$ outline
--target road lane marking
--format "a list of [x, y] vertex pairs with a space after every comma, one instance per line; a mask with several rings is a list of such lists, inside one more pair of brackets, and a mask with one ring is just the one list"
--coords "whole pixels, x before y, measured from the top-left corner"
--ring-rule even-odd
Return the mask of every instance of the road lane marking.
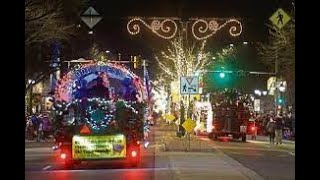
[[51, 168], [51, 166], [47, 166], [42, 169], [45, 171]]
[[[150, 167], [146, 167], [148, 168], [128, 168], [110, 169], [106, 168], [96, 169], [89, 168], [79, 169], [66, 170], [64, 169], [55, 169], [51, 170], [48, 168], [47, 170], [39, 171], [38, 170], [32, 171], [27, 171], [25, 172], [31, 174], [40, 173], [58, 173], [73, 172], [77, 173], [78, 172], [89, 172], [87, 171], [94, 172], [122, 172], [135, 171], [133, 172], [140, 171], [164, 171], [173, 170], [169, 167], [154, 167], [156, 168]], [[45, 168], [48, 167], [47, 165]], [[51, 166], [50, 167], [51, 169]]]

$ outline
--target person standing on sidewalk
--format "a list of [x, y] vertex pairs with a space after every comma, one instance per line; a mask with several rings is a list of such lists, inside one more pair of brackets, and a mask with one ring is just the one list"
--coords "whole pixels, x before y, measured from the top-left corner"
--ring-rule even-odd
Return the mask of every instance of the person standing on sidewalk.
[[47, 114], [45, 114], [44, 116], [43, 114], [42, 121], [42, 131], [43, 135], [42, 137], [44, 140], [45, 142], [48, 137], [49, 137], [50, 127], [50, 122], [49, 118]]
[[276, 121], [275, 135], [276, 141], [276, 145], [280, 144], [278, 143], [282, 144], [282, 135], [283, 137], [282, 130], [284, 125], [283, 120], [282, 114], [281, 113], [277, 116]]
[[38, 131], [40, 123], [40, 121], [39, 117], [35, 114], [33, 114], [32, 118], [31, 116], [31, 121], [33, 126], [33, 130], [35, 131], [31, 132], [35, 135], [33, 136], [36, 137], [38, 136]]
[[268, 135], [269, 133], [270, 144], [274, 144], [275, 132], [275, 127], [276, 125], [274, 119], [273, 121], [273, 117], [270, 117], [270, 121], [268, 122], [266, 127], [267, 129]]
[[43, 123], [41, 119], [40, 122], [38, 129], [37, 138], [37, 142], [40, 142], [41, 139], [43, 139]]

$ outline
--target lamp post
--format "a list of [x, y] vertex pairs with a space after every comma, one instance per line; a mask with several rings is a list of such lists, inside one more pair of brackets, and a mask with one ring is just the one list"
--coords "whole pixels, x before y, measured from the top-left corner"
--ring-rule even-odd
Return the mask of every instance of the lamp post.
[[285, 106], [285, 102], [284, 97], [283, 97], [286, 90], [286, 82], [284, 81], [281, 81], [277, 82], [276, 86], [275, 103], [275, 112], [277, 115], [279, 111], [282, 111], [284, 106]]
[[[260, 111], [261, 103], [262, 105], [261, 101], [262, 97], [267, 95], [267, 91], [262, 91], [258, 89], [256, 89], [255, 91], [254, 89], [254, 94], [258, 96], [260, 98], [257, 98], [257, 101], [258, 102], [254, 103], [258, 105], [259, 103], [259, 109], [258, 107], [259, 110], [257, 111]], [[256, 102], [256, 99], [255, 100]]]
[[36, 82], [34, 80], [30, 79], [28, 81], [28, 86], [30, 86], [29, 97], [29, 114], [31, 115], [33, 113], [32, 110], [32, 102], [33, 88], [33, 84]]

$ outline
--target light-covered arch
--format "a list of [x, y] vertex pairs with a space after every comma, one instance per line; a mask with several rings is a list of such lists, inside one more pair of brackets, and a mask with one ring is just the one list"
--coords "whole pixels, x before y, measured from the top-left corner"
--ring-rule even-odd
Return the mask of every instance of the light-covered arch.
[[100, 62], [98, 63], [94, 62], [92, 63], [84, 64], [70, 71], [62, 77], [61, 82], [57, 86], [55, 90], [55, 101], [57, 101], [69, 103], [73, 101], [76, 97], [73, 97], [73, 93], [77, 88], [75, 84], [79, 80], [84, 77], [97, 72], [103, 72], [107, 74], [111, 78], [121, 80], [127, 79], [131, 80], [137, 91], [139, 98], [143, 99], [144, 90], [141, 79], [131, 71], [125, 67], [119, 64], [107, 63]]

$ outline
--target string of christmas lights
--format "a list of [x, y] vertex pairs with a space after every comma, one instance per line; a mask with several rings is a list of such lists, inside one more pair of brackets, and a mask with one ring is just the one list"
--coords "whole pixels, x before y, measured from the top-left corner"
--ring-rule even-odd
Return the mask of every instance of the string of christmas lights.
[[[74, 95], [75, 93], [80, 87], [77, 83], [77, 82], [81, 77], [90, 73], [92, 73], [93, 70], [97, 72], [102, 72], [106, 71], [107, 75], [108, 76], [112, 78], [117, 78], [121, 80], [127, 78], [131, 79], [139, 95], [139, 97], [143, 97], [143, 85], [140, 77], [139, 77], [132, 72], [123, 65], [103, 62], [93, 62], [91, 63], [84, 64], [82, 65], [78, 65], [75, 69], [75, 67], [70, 71], [61, 79], [59, 83], [55, 89], [55, 94], [54, 96], [57, 101], [61, 101], [70, 102], [74, 100], [75, 99]], [[121, 74], [116, 74], [117, 71], [123, 73]]]
[[170, 78], [174, 79], [178, 79], [182, 76], [191, 76], [195, 72], [204, 70], [205, 66], [211, 62], [209, 57], [211, 56], [210, 52], [205, 52], [206, 41], [203, 41], [199, 49], [195, 49], [195, 43], [190, 47], [185, 47], [181, 37], [180, 37], [170, 42], [171, 46], [169, 46], [166, 52], [162, 51], [161, 54], [162, 57], [160, 58], [157, 56], [155, 57], [160, 67]]
[[[192, 33], [194, 37], [198, 40], [202, 40], [207, 39], [214, 35], [218, 31], [227, 25], [231, 23], [235, 23], [240, 27], [234, 26], [236, 25], [231, 26], [229, 30], [229, 34], [234, 37], [239, 36], [242, 32], [242, 26], [241, 22], [235, 19], [230, 19], [225, 22], [219, 26], [219, 23], [215, 20], [210, 20], [209, 23], [205, 20], [203, 19], [197, 19], [192, 25]], [[200, 35], [201, 33], [202, 37], [197, 35], [196, 30]], [[207, 33], [209, 32], [207, 31], [212, 31], [212, 32], [208, 34]], [[200, 23], [205, 25], [199, 25]], [[199, 26], [197, 29], [196, 26]], [[204, 35], [202, 34], [206, 34], [208, 35]]]
[[[206, 18], [202, 19], [196, 18], [189, 18], [192, 24], [191, 29], [193, 37], [198, 40], [203, 40], [207, 39], [211, 37], [215, 34], [221, 29], [230, 24], [232, 25], [229, 30], [229, 34], [233, 37], [239, 36], [242, 32], [242, 25], [240, 21], [234, 18], [229, 19], [221, 18]], [[139, 23], [142, 23], [146, 27], [151, 30], [151, 32], [164, 39], [172, 39], [176, 34], [178, 30], [177, 22], [183, 23], [181, 19], [172, 17], [168, 18], [155, 17], [151, 18], [134, 17], [128, 21], [127, 26], [127, 30], [131, 35], [135, 35], [139, 34], [141, 29]], [[165, 26], [165, 23], [169, 23], [173, 26]], [[150, 25], [144, 20], [151, 20]], [[168, 34], [161, 35], [166, 32]], [[158, 33], [162, 31], [162, 34]], [[185, 32], [187, 30], [184, 28]]]
[[[176, 34], [178, 27], [175, 21], [171, 19], [165, 19], [161, 22], [158, 20], [153, 20], [151, 23], [151, 25], [148, 25], [145, 21], [140, 18], [132, 18], [127, 24], [127, 28], [128, 32], [132, 35], [138, 35], [136, 34], [140, 33], [140, 26], [136, 23], [140, 22], [148, 28], [155, 34], [160, 37], [164, 39], [172, 39]], [[169, 26], [166, 26], [164, 25], [168, 23], [171, 23], [173, 26], [173, 28]], [[167, 33], [167, 35], [162, 35], [158, 32], [161, 31], [165, 33]], [[132, 27], [132, 28], [129, 27], [133, 26]], [[169, 32], [172, 31], [171, 33]], [[137, 24], [134, 24], [135, 23]]]

